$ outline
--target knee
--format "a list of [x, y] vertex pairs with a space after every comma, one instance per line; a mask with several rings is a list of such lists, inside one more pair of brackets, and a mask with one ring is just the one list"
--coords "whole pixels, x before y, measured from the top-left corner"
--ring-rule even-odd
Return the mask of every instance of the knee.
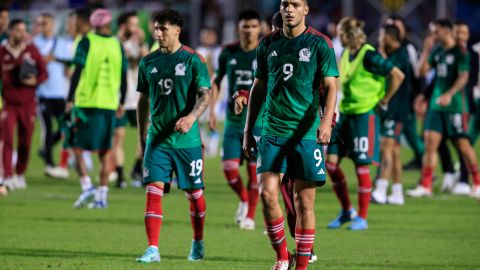
[[295, 194], [295, 207], [298, 214], [303, 215], [309, 215], [313, 214], [313, 210], [314, 200], [310, 198], [303, 196], [305, 197], [300, 196], [297, 194]]
[[260, 188], [260, 195], [263, 205], [267, 208], [271, 208], [274, 204], [278, 203], [278, 193], [275, 191], [271, 189], [265, 188]]

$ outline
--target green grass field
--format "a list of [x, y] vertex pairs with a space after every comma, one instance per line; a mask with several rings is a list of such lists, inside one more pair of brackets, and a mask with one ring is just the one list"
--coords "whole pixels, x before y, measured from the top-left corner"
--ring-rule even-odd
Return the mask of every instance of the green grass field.
[[[0, 269], [196, 269], [269, 269], [275, 260], [267, 237], [263, 235], [263, 219], [259, 211], [256, 217], [257, 227], [256, 231], [240, 231], [233, 222], [233, 217], [238, 201], [224, 181], [219, 159], [209, 159], [205, 161], [207, 213], [205, 231], [206, 259], [200, 262], [190, 262], [186, 260], [192, 235], [188, 212], [188, 203], [183, 193], [175, 189], [164, 200], [164, 221], [160, 237], [161, 264], [140, 265], [135, 262], [135, 258], [143, 253], [146, 245], [143, 222], [143, 216], [145, 195], [143, 189], [128, 188], [123, 190], [110, 188], [108, 210], [72, 210], [72, 204], [79, 194], [80, 190], [77, 176], [72, 170], [70, 179], [63, 181], [46, 178], [43, 173], [43, 165], [37, 155], [39, 137], [37, 128], [30, 166], [27, 175], [28, 189], [10, 193], [8, 197], [0, 197]], [[351, 232], [343, 228], [339, 230], [327, 230], [325, 226], [329, 220], [336, 216], [339, 206], [329, 183], [318, 190], [316, 203], [317, 229], [315, 248], [320, 260], [308, 269], [480, 269], [480, 202], [470, 198], [440, 194], [437, 189], [441, 181], [437, 181], [435, 197], [428, 199], [408, 199], [403, 207], [371, 205], [368, 231]], [[351, 162], [346, 160], [343, 165], [347, 174], [352, 201], [356, 204], [356, 180]], [[135, 150], [135, 130], [129, 129], [127, 135], [126, 150], [128, 163], [126, 171], [130, 170]], [[419, 172], [404, 174], [406, 188], [413, 187], [419, 177]], [[408, 160], [412, 154], [405, 149], [403, 159]], [[294, 247], [294, 241], [289, 239], [290, 250]], [[477, 143], [477, 154], [480, 149]]]

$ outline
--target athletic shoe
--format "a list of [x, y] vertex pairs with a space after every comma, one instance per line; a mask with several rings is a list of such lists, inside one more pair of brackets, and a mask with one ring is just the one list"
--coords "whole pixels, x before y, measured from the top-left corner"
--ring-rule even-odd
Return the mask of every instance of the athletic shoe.
[[420, 170], [422, 168], [422, 164], [421, 160], [418, 160], [414, 159], [412, 160], [403, 166], [403, 170]]
[[87, 207], [90, 209], [103, 209], [107, 208], [107, 202], [105, 201], [96, 201], [89, 203]]
[[351, 224], [348, 228], [349, 230], [356, 231], [361, 230], [365, 230], [369, 227], [368, 226], [367, 220], [362, 218], [363, 217], [358, 216], [353, 219]]
[[116, 187], [119, 188], [123, 189], [127, 188], [127, 182], [126, 184], [125, 180], [119, 181], [117, 178]]
[[240, 229], [249, 230], [254, 230], [255, 228], [255, 221], [253, 219], [249, 218], [244, 218], [240, 223]]
[[289, 253], [289, 260], [287, 261], [277, 261], [273, 266], [271, 269], [274, 270], [287, 270], [292, 269], [292, 268], [295, 264], [295, 255]]
[[246, 217], [248, 210], [248, 203], [246, 202], [239, 202], [239, 203], [235, 216], [235, 222], [238, 224], [240, 224], [242, 220]]
[[406, 194], [411, 197], [432, 197], [432, 191], [428, 189], [421, 185], [419, 185], [414, 189], [407, 190]]
[[403, 203], [405, 203], [403, 194], [394, 194], [392, 193], [387, 199], [388, 204], [394, 205], [398, 205], [400, 206], [405, 204]]
[[90, 189], [83, 191], [79, 197], [75, 202], [73, 205], [73, 207], [78, 209], [83, 207], [93, 199], [95, 192], [95, 188], [93, 185]]
[[441, 190], [443, 192], [451, 191], [453, 188], [455, 184], [459, 179], [460, 177], [460, 173], [458, 172], [454, 172], [456, 173], [445, 173], [443, 179]]
[[149, 246], [146, 250], [144, 254], [136, 259], [136, 262], [143, 263], [156, 263], [160, 262], [161, 259], [160, 254], [158, 248], [151, 246]]
[[384, 204], [387, 202], [387, 198], [388, 180], [380, 179], [378, 179], [375, 184], [376, 186], [374, 190], [371, 194], [371, 201], [378, 204]]
[[460, 195], [467, 196], [472, 192], [471, 186], [466, 183], [461, 182], [457, 182], [454, 186], [452, 190], [452, 194], [456, 195]]
[[203, 240], [192, 240], [192, 243], [190, 251], [188, 258], [189, 261], [195, 261], [202, 260], [204, 257], [204, 245]]
[[353, 208], [347, 211], [343, 210], [341, 210], [339, 214], [334, 220], [330, 222], [327, 226], [328, 229], [335, 229], [339, 228], [345, 223], [351, 221], [356, 217], [357, 217], [357, 212]]
[[312, 251], [309, 259], [309, 263], [311, 264], [315, 263], [318, 259], [317, 255], [313, 252], [313, 249]]
[[11, 191], [15, 190], [16, 186], [14, 180], [14, 178], [13, 177], [9, 177], [5, 179], [4, 178], [3, 184], [7, 189]]
[[0, 185], [0, 196], [4, 196], [8, 195], [8, 191], [6, 187], [4, 185]]
[[48, 166], [45, 169], [45, 175], [58, 179], [67, 179], [69, 175], [69, 173], [68, 169], [60, 167], [56, 167]]
[[27, 185], [26, 180], [24, 175], [18, 175], [12, 179], [14, 179], [15, 188], [18, 189], [23, 189], [27, 188]]
[[109, 173], [108, 178], [109, 183], [117, 181], [118, 177], [118, 175], [116, 171], [113, 171]]
[[142, 181], [138, 180], [132, 180], [131, 185], [132, 187], [141, 188], [143, 187], [143, 185]]
[[472, 192], [471, 191], [470, 197], [477, 198], [475, 199], [480, 199], [480, 185], [476, 185], [478, 186], [474, 186]]

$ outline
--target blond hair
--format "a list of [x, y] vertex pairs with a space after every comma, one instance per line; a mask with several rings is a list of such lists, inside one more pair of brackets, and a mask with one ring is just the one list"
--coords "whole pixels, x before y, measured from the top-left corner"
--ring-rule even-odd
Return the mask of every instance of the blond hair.
[[365, 43], [367, 38], [363, 29], [365, 23], [353, 17], [343, 17], [339, 23], [339, 29], [340, 33], [345, 34], [347, 37], [348, 43], [348, 47], [358, 47]]

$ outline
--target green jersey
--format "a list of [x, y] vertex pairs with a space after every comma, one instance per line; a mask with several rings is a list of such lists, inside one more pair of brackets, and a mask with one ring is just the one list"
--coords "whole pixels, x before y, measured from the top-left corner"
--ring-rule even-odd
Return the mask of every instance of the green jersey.
[[340, 111], [345, 114], [362, 114], [370, 111], [376, 106], [385, 93], [385, 82], [384, 77], [388, 75], [394, 67], [392, 63], [384, 58], [375, 51], [374, 47], [368, 44], [364, 44], [356, 54], [352, 54], [347, 47], [343, 53], [340, 66], [341, 70], [341, 75], [342, 89], [344, 97], [340, 105]]
[[232, 97], [236, 91], [243, 90], [250, 90], [252, 86], [254, 77], [253, 77], [256, 66], [256, 52], [253, 50], [248, 52], [243, 50], [240, 46], [239, 42], [237, 42], [224, 47], [219, 57], [219, 64], [216, 73], [216, 77], [215, 84], [220, 85], [224, 76], [227, 75], [228, 83], [228, 94], [227, 98], [228, 102], [226, 118], [226, 126], [233, 126], [243, 128], [245, 124], [246, 114], [245, 108], [240, 115], [236, 115], [234, 110], [235, 106], [235, 102]]
[[430, 102], [429, 108], [434, 111], [457, 112], [457, 113], [464, 112], [468, 112], [468, 102], [466, 99], [465, 88], [459, 89], [453, 97], [449, 106], [440, 106], [437, 102], [438, 98], [452, 87], [458, 77], [459, 73], [469, 71], [469, 55], [467, 51], [458, 46], [453, 47], [453, 48], [446, 50], [442, 47], [438, 47], [430, 54], [429, 61], [430, 65], [436, 70], [436, 75], [433, 92]]
[[265, 104], [265, 112], [263, 116], [263, 122], [262, 135], [271, 135], [288, 138], [293, 137], [297, 138], [316, 139], [316, 130], [320, 122], [319, 112], [320, 94], [320, 85], [325, 77], [339, 77], [333, 46], [329, 38], [308, 26], [304, 33], [291, 39], [284, 36], [283, 31], [276, 31], [264, 37], [257, 48], [257, 68], [255, 74], [256, 78], [267, 81], [267, 94]]
[[159, 49], [155, 51], [140, 60], [137, 91], [141, 92], [149, 96], [150, 102], [150, 125], [148, 131], [147, 142], [164, 147], [176, 149], [198, 147], [202, 144], [197, 120], [188, 132], [184, 134], [174, 130], [175, 123], [182, 117], [186, 116], [192, 111], [197, 100], [198, 88], [210, 88], [209, 76], [204, 59], [192, 49], [186, 46], [182, 46], [179, 50], [171, 54], [162, 53]]
[[[388, 116], [395, 120], [399, 121], [404, 120], [409, 113], [410, 112], [411, 96], [413, 80], [414, 80], [413, 75], [412, 65], [410, 62], [408, 52], [406, 46], [402, 46], [396, 50], [389, 55], [388, 54], [388, 59], [392, 64], [398, 68], [404, 73], [405, 77], [397, 92], [395, 94], [390, 101], [388, 105]], [[390, 82], [387, 78], [387, 86]]]

